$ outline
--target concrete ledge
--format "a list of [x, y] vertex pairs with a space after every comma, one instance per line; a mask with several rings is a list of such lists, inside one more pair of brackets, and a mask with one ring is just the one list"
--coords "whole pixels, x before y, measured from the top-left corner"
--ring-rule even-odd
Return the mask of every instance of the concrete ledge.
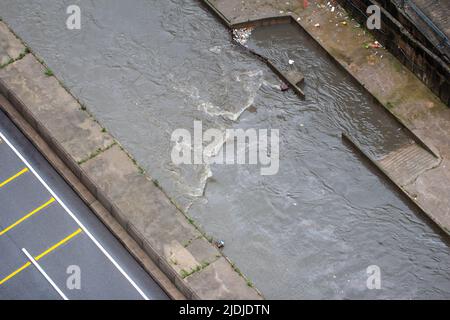
[[[172, 298], [207, 299], [261, 299], [262, 297], [256, 289], [249, 287], [245, 278], [234, 270], [231, 265], [194, 225], [190, 224], [186, 218], [154, 183], [150, 178], [142, 173], [135, 162], [113, 137], [106, 132], [62, 86], [53, 76], [46, 75], [44, 66], [31, 54], [26, 54], [0, 70], [0, 93], [4, 94], [14, 107], [3, 98], [1, 105], [27, 135], [51, 162], [95, 213], [159, 283]], [[228, 268], [221, 268], [215, 273], [208, 272], [208, 267], [220, 259], [227, 261]], [[187, 280], [194, 275], [198, 282], [194, 284]], [[210, 291], [209, 287], [222, 289]]]
[[[358, 56], [359, 60], [354, 64], [349, 57], [356, 55], [361, 48], [352, 43], [353, 47], [339, 47], [333, 39], [337, 35], [333, 31], [336, 21], [332, 22], [333, 16], [328, 12], [315, 11], [316, 1], [312, 1], [307, 9], [298, 9], [299, 15], [281, 9], [282, 3], [271, 3], [272, 7], [267, 11], [268, 1], [262, 1], [266, 6], [259, 12], [255, 3], [246, 3], [236, 0], [201, 0], [213, 11], [224, 11], [219, 16], [228, 16], [227, 25], [231, 28], [235, 26], [256, 26], [289, 23], [293, 24], [312, 39], [320, 49], [344, 71], [351, 76], [354, 84], [371, 95], [374, 101], [384, 107], [383, 109], [390, 114], [416, 143], [433, 156], [439, 165], [432, 169], [418, 175], [414, 183], [404, 186], [389, 176], [389, 180], [393, 182], [413, 203], [420, 204], [420, 209], [448, 233], [450, 229], [450, 203], [448, 197], [450, 190], [450, 171], [448, 170], [450, 153], [447, 131], [450, 126], [450, 113], [447, 107], [441, 103], [429, 92], [419, 80], [412, 75], [405, 75], [407, 71], [392, 71], [398, 65], [391, 61], [396, 59], [387, 52], [383, 52], [389, 64], [382, 66], [385, 73], [374, 75], [373, 68], [364, 64], [365, 54]], [[399, 96], [390, 88], [386, 89], [385, 82], [390, 83], [407, 79], [404, 85], [406, 97]], [[347, 31], [345, 37], [354, 37], [356, 32]], [[317, 8], [325, 8], [317, 2]], [[313, 26], [319, 22], [320, 28]], [[413, 99], [418, 91], [418, 99]], [[329, 28], [322, 29], [327, 23]], [[386, 75], [394, 77], [386, 79]], [[328, 36], [333, 37], [324, 40]]]
[[[204, 3], [210, 11], [214, 13], [227, 28], [232, 29], [238, 29], [251, 26], [252, 27], [263, 26], [268, 25], [283, 24], [290, 23], [291, 17], [286, 15], [282, 16], [271, 16], [263, 18], [259, 18], [254, 20], [238, 21], [233, 23], [223, 14], [208, 0], [202, 0], [202, 3]], [[240, 46], [245, 50], [254, 55], [259, 59], [268, 65], [268, 67], [288, 85], [300, 98], [304, 99], [305, 95], [301, 88], [297, 84], [292, 81], [289, 76], [278, 68], [275, 64], [265, 57], [259, 54], [248, 48]]]
[[[448, 106], [450, 106], [450, 67], [433, 51], [434, 47], [431, 43], [426, 43], [430, 46], [428, 48], [419, 41], [395, 18], [390, 13], [398, 15], [400, 14], [397, 7], [391, 3], [388, 4], [373, 0], [338, 0], [339, 3], [362, 23], [365, 23], [367, 18], [365, 14], [367, 7], [371, 5], [376, 5], [380, 7], [381, 15], [381, 30], [375, 29], [371, 31], [389, 51], [423, 82]], [[408, 23], [410, 31], [412, 28], [411, 23]], [[403, 22], [406, 23], [407, 19], [403, 18]], [[420, 34], [416, 29], [415, 35]]]
[[450, 236], [450, 226], [448, 223], [449, 218], [447, 215], [441, 216], [430, 214], [428, 208], [426, 208], [417, 196], [410, 192], [409, 188], [403, 185], [399, 180], [394, 177], [392, 173], [385, 169], [381, 163], [375, 159], [368, 153], [363, 150], [355, 140], [351, 138], [348, 134], [342, 132], [342, 139], [347, 142], [350, 146], [356, 150], [366, 159], [373, 165], [404, 195], [414, 204], [416, 208], [426, 216], [427, 216], [436, 224]]

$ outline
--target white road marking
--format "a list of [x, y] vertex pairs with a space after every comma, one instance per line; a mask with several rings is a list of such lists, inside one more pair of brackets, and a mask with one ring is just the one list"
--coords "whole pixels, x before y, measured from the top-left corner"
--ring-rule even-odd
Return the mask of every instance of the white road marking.
[[30, 261], [38, 270], [45, 278], [64, 300], [69, 300], [65, 294], [60, 289], [48, 275], [38, 263], [29, 253], [25, 248], [22, 248], [23, 253], [25, 254]]
[[15, 153], [30, 170], [41, 183], [47, 190], [64, 209], [66, 212], [78, 225], [110, 261], [138, 292], [145, 300], [150, 300], [147, 296], [122, 268], [115, 260], [106, 250], [95, 238], [74, 214], [64, 203], [39, 175], [36, 171], [21, 154], [0, 131], [0, 136]]

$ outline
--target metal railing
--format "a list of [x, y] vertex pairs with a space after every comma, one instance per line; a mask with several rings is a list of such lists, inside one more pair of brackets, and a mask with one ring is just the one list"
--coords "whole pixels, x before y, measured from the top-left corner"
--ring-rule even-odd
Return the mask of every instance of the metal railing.
[[[411, 17], [407, 9], [412, 9], [417, 16], [427, 25], [430, 31], [432, 31], [438, 41], [435, 47], [441, 50], [439, 51], [445, 50], [444, 54], [448, 55], [448, 51], [446, 51], [450, 49], [450, 42], [448, 38], [440, 29], [413, 1], [409, 0], [393, 0], [394, 4], [404, 12], [409, 18], [414, 19], [414, 17]], [[422, 34], [426, 35], [420, 27], [416, 26], [418, 30], [422, 32]]]

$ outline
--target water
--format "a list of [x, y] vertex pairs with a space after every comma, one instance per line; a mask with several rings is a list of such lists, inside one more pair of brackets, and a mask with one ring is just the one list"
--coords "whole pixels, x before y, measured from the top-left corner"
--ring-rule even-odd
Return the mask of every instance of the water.
[[[264, 64], [230, 40], [230, 33], [195, 0], [79, 1], [82, 12], [82, 30], [73, 32], [65, 28], [65, 10], [70, 1], [0, 0], [0, 15], [30, 46], [94, 115], [125, 147], [176, 202], [195, 219], [208, 234], [225, 241], [225, 252], [268, 298], [450, 298], [450, 264], [449, 241], [420, 214], [416, 212], [370, 165], [341, 140], [341, 131], [348, 132], [376, 157], [410, 140], [397, 124], [302, 34], [283, 26], [253, 30], [248, 46], [271, 58], [282, 68], [292, 68], [286, 62], [292, 58], [305, 75], [306, 101], [301, 101], [292, 91], [282, 92], [278, 89], [280, 82]], [[193, 120], [202, 120], [204, 128], [271, 128], [280, 130], [280, 172], [274, 176], [261, 176], [258, 166], [216, 165], [176, 166], [170, 161], [171, 133], [178, 128], [193, 129]], [[379, 265], [382, 276], [382, 290], [368, 290], [366, 286], [368, 265]]]

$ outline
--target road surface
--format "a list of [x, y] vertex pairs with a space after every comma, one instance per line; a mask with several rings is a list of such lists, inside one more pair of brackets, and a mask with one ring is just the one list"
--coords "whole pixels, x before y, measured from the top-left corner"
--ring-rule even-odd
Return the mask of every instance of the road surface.
[[1, 110], [0, 113], [0, 299], [167, 299], [166, 294], [140, 266], [56, 172], [44, 158], [13, 124]]

